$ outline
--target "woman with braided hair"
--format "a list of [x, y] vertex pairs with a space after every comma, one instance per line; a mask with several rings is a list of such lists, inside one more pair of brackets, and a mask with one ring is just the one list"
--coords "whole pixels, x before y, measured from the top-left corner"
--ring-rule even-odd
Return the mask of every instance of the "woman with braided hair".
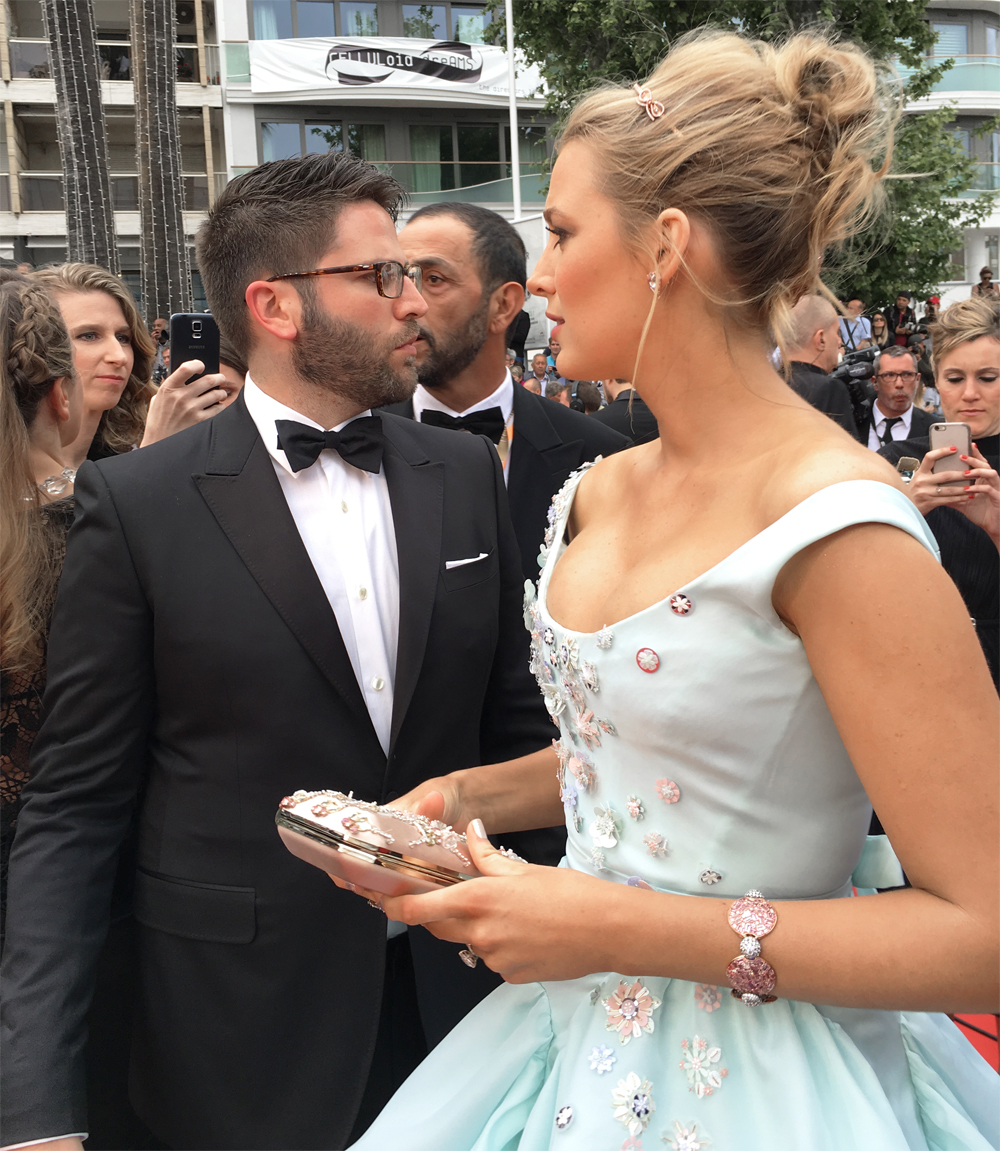
[[20, 274], [2, 271], [0, 275], [0, 566], [0, 815], [0, 939], [5, 908], [7, 863], [23, 786], [28, 777], [28, 755], [40, 721], [41, 696], [45, 680], [45, 642], [53, 599], [65, 551], [65, 537], [73, 515], [73, 472], [66, 464], [67, 448], [78, 436], [82, 413], [82, 391], [75, 378], [69, 338], [58, 307], [42, 287]]

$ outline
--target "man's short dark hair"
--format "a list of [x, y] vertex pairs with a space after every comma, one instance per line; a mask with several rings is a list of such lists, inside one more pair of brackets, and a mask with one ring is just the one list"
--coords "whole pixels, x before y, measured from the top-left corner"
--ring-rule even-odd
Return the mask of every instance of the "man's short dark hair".
[[458, 202], [439, 202], [422, 207], [410, 217], [409, 223], [418, 219], [445, 215], [452, 216], [468, 226], [473, 234], [473, 251], [477, 261], [480, 281], [485, 295], [489, 295], [503, 283], [515, 282], [525, 287], [527, 278], [526, 262], [527, 258], [525, 246], [516, 229], [500, 215], [495, 212], [477, 205]]
[[896, 359], [905, 356], [911, 358], [914, 363], [914, 369], [916, 369], [916, 361], [917, 357], [912, 349], [897, 345], [889, 345], [881, 350], [879, 366], [879, 373], [883, 372], [884, 361], [887, 359]]
[[601, 406], [601, 395], [596, 383], [589, 381], [578, 381], [576, 389], [576, 396], [582, 402], [584, 412], [588, 414], [599, 410]]
[[[370, 201], [382, 207], [395, 222], [405, 191], [395, 179], [347, 152], [331, 152], [265, 163], [229, 183], [202, 224], [196, 239], [197, 262], [211, 310], [225, 336], [242, 359], [248, 358], [251, 340], [245, 292], [252, 281], [281, 273], [311, 269], [333, 242], [338, 214], [349, 204]], [[292, 281], [304, 296], [312, 291], [310, 279]]]

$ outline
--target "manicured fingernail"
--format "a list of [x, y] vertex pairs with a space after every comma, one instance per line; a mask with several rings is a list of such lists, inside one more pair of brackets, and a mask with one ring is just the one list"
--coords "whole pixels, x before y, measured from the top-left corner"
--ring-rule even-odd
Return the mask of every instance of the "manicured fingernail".
[[481, 839], [487, 839], [484, 825], [481, 819], [475, 818], [468, 825], [474, 835]]
[[952, 446], [950, 449], [952, 452], [956, 452], [957, 451], [957, 447]]

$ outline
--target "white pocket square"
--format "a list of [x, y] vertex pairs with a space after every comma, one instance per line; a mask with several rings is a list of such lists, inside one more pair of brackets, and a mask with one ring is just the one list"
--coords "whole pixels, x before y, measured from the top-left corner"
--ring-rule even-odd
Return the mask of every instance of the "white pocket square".
[[487, 558], [488, 553], [481, 553], [477, 556], [463, 559], [446, 561], [445, 568], [449, 570], [470, 564], [481, 560]]

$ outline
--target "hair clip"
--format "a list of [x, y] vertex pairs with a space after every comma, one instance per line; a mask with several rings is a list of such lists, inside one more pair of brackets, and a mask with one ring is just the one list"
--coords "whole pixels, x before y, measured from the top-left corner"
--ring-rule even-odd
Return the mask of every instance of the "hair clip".
[[665, 109], [662, 103], [653, 99], [651, 92], [648, 88], [643, 88], [637, 83], [632, 87], [637, 95], [636, 103], [644, 108], [650, 120], [655, 120], [663, 116]]

